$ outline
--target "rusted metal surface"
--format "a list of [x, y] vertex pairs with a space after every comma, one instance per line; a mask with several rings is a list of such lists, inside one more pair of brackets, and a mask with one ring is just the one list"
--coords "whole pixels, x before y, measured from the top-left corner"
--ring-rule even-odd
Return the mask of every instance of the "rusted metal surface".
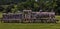
[[8, 21], [7, 22], [11, 21], [9, 22], [12, 22], [12, 20], [15, 21], [13, 20], [20, 22], [27, 22], [28, 24], [28, 22], [32, 23], [36, 22], [37, 24], [37, 22], [46, 23], [51, 22], [55, 23], [56, 21], [55, 16], [55, 12], [34, 12], [30, 10], [23, 10], [23, 12], [21, 13], [7, 13], [9, 14], [4, 13], [3, 15], [3, 19], [2, 19], [5, 23], [6, 20], [10, 20]]

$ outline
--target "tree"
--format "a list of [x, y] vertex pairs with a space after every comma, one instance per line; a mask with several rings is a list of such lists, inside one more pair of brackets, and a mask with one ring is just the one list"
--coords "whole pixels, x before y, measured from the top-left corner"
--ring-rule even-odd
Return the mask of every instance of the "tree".
[[[48, 10], [48, 11], [53, 9], [53, 11], [56, 6], [57, 6], [56, 1], [57, 0], [51, 0], [53, 1], [48, 0], [50, 1], [46, 0], [48, 1], [41, 0], [38, 2], [39, 4], [40, 9], [44, 10], [43, 11], [47, 11]], [[47, 9], [47, 10], [46, 10], [46, 9]]]
[[55, 8], [56, 10], [55, 11], [57, 15], [57, 12], [60, 16], [60, 0], [55, 1], [57, 2], [57, 7]]
[[28, 9], [26, 10], [30, 9], [33, 9], [34, 6], [32, 5], [35, 4], [31, 1], [27, 0], [26, 2], [19, 3], [18, 5], [18, 9], [21, 9], [19, 10], [24, 9]]
[[0, 6], [0, 12], [3, 12], [4, 8]]

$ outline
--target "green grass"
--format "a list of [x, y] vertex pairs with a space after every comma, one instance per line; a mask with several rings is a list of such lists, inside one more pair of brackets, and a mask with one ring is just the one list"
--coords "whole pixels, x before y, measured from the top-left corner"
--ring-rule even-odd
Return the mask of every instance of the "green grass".
[[0, 18], [2, 18], [2, 13], [0, 11]]
[[[0, 23], [0, 29], [60, 29], [60, 22], [58, 22], [57, 24], [51, 23], [49, 25], [48, 23], [31, 23], [29, 24], [29, 23]], [[56, 16], [56, 19], [60, 20], [60, 16]], [[0, 14], [1, 15], [1, 14]], [[1, 16], [0, 16], [1, 17]]]
[[41, 23], [37, 24], [39, 23], [33, 23], [29, 24], [25, 23], [27, 24], [19, 23], [0, 23], [0, 29], [60, 29], [60, 23], [56, 24], [49, 24]]

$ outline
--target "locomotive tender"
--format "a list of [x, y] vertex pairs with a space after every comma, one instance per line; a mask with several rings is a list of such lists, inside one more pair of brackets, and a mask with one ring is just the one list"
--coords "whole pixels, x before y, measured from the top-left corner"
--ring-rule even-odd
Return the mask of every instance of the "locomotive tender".
[[6, 23], [15, 23], [13, 22], [18, 23], [56, 23], [57, 22], [55, 18], [55, 12], [34, 12], [31, 10], [23, 10], [23, 12], [21, 13], [7, 13], [9, 14], [3, 13], [3, 17], [2, 21]]

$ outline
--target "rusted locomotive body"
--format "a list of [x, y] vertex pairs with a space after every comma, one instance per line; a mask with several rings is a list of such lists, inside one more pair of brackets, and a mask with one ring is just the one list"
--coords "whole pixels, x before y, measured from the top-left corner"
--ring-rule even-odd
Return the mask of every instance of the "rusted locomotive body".
[[14, 22], [18, 22], [22, 23], [20, 22], [27, 23], [41, 23], [39, 22], [44, 23], [56, 23], [55, 14], [55, 12], [34, 12], [30, 10], [23, 10], [23, 12], [21, 13], [11, 13], [5, 14], [7, 13], [3, 14], [3, 18], [2, 21], [5, 22], [12, 22], [10, 23]]
[[22, 14], [20, 13], [15, 13], [17, 14], [13, 13], [7, 13], [9, 14], [3, 13], [3, 17], [2, 21], [7, 23], [12, 22], [10, 23], [17, 22], [15, 23], [20, 22], [21, 22], [22, 16]]
[[[34, 16], [35, 18], [34, 17], [35, 21], [36, 22], [40, 22], [45, 23], [52, 22], [50, 23], [55, 22], [56, 22], [55, 15], [55, 13], [54, 12], [50, 13], [52, 12], [32, 12], [36, 14], [32, 15], [32, 17]], [[32, 19], [33, 19], [33, 18], [32, 18]]]

